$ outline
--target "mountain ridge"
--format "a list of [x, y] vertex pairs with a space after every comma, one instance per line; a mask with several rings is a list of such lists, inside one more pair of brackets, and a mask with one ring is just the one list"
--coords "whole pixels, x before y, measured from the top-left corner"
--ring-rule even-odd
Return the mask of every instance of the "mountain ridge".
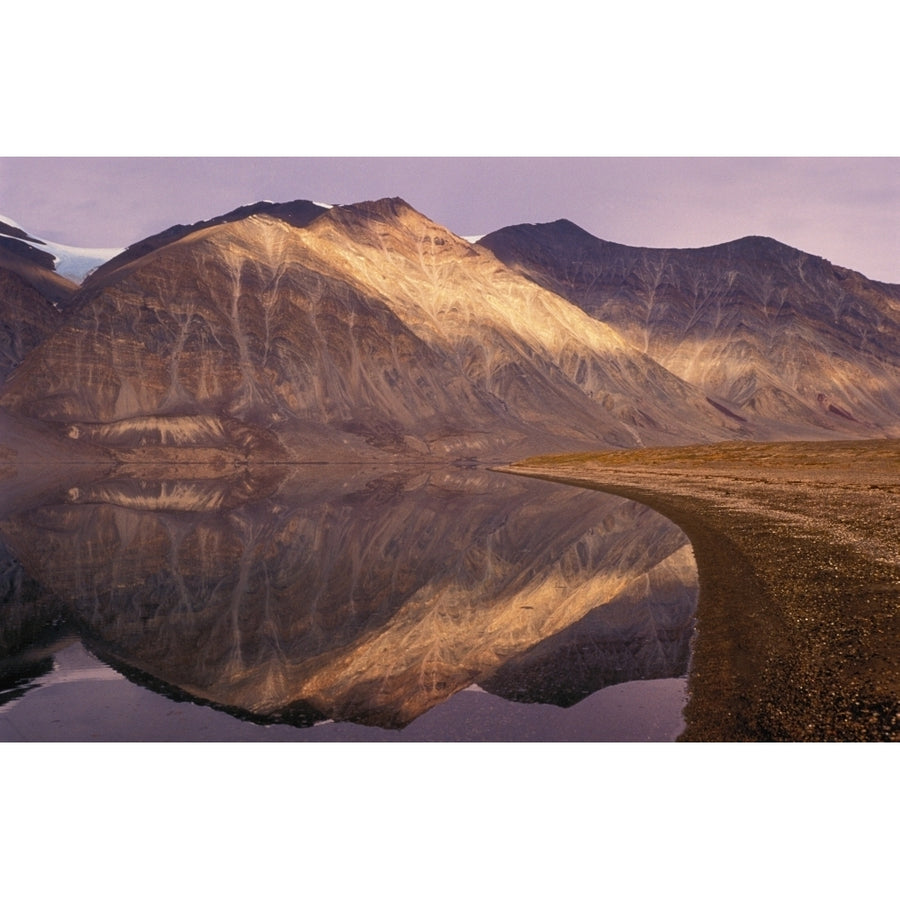
[[69, 282], [76, 285], [81, 283], [88, 274], [112, 256], [120, 252], [119, 248], [84, 248], [69, 246], [29, 234], [19, 224], [0, 214], [0, 244], [6, 251], [48, 270]]
[[855, 268], [835, 264], [826, 258], [794, 246], [771, 236], [759, 234], [748, 234], [724, 241], [694, 247], [658, 246], [622, 243], [597, 236], [568, 218], [563, 217], [543, 223], [522, 223], [502, 227], [479, 237], [476, 242], [488, 247], [492, 241], [484, 240], [508, 233], [552, 229], [568, 232], [569, 235], [589, 240], [603, 246], [634, 252], [693, 254], [703, 254], [713, 251], [746, 248], [772, 251], [770, 255], [774, 257], [776, 252], [802, 256], [811, 259], [819, 260], [836, 270], [859, 275], [872, 283], [894, 288], [900, 288], [900, 283], [888, 282], [870, 278]]
[[628, 247], [599, 239], [565, 219], [543, 225], [510, 226], [482, 238], [480, 242], [518, 272], [570, 300], [591, 315], [616, 326], [638, 348], [742, 417], [761, 416], [774, 422], [794, 419], [815, 427], [842, 429], [839, 418], [879, 433], [895, 433], [899, 409], [892, 390], [900, 381], [900, 286], [886, 285], [765, 236], [750, 236], [704, 248], [678, 250]]
[[92, 286], [117, 269], [163, 247], [180, 240], [204, 229], [249, 217], [256, 214], [264, 213], [291, 223], [300, 225], [307, 224], [326, 210], [320, 205], [305, 199], [285, 202], [259, 201], [236, 208], [226, 213], [186, 225], [179, 224], [173, 225], [156, 234], [144, 238], [130, 245], [117, 255], [99, 267], [85, 279], [88, 286]]
[[[0, 395], [0, 407], [133, 460], [230, 449], [236, 459], [262, 455], [280, 459], [391, 457], [501, 459], [555, 449], [784, 437], [876, 435], [897, 427], [900, 349], [892, 306], [900, 294], [771, 238], [753, 236], [694, 250], [655, 250], [603, 242], [565, 218], [545, 225], [509, 226], [473, 244], [419, 213], [400, 197], [330, 207], [304, 200], [254, 203], [191, 225], [177, 225], [136, 243], [89, 275], [74, 291], [66, 314], [18, 360]], [[850, 315], [864, 344], [849, 347], [841, 315]], [[831, 371], [843, 381], [810, 397], [807, 382], [825, 384]], [[838, 350], [848, 357], [826, 368], [820, 357]], [[815, 291], [834, 282], [843, 285], [841, 295]], [[777, 340], [776, 327], [791, 331], [791, 341]], [[811, 381], [797, 374], [804, 367], [816, 370]], [[796, 362], [798, 346], [810, 359]]]

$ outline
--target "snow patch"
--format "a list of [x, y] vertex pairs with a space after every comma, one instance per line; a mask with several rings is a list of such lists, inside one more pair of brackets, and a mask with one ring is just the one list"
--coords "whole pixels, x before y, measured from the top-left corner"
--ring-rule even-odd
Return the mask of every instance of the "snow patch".
[[322, 202], [312, 201], [314, 205], [326, 209], [332, 209], [334, 204], [330, 204]]
[[109, 260], [123, 252], [124, 248], [74, 248], [49, 242], [45, 242], [46, 249], [55, 256], [55, 269], [61, 275], [79, 284], [95, 269]]
[[486, 235], [482, 235], [470, 236], [462, 236], [464, 241], [465, 240], [471, 243], [476, 243], [482, 239]]
[[77, 283], [81, 283], [89, 273], [123, 251], [125, 248], [78, 248], [60, 244], [30, 235], [24, 227], [8, 217], [0, 215], [0, 222], [28, 234], [28, 238], [6, 236], [48, 253], [54, 257], [54, 268], [57, 273]]

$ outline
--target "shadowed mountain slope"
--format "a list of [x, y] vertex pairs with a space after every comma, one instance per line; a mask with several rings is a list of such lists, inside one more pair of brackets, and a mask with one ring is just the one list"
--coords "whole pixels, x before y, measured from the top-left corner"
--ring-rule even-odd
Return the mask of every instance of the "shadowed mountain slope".
[[872, 282], [861, 275], [765, 237], [749, 237], [707, 248], [680, 250], [634, 248], [600, 240], [567, 220], [545, 224], [512, 226], [487, 235], [479, 242], [507, 265], [544, 287], [565, 297], [594, 317], [615, 327], [635, 346], [708, 395], [711, 401], [776, 435], [792, 436], [797, 428], [820, 429], [848, 435], [895, 435], [900, 431], [900, 286]]
[[18, 241], [5, 241], [0, 237], [0, 381], [20, 364], [27, 354], [58, 327], [62, 319], [54, 304], [73, 295], [78, 286], [53, 272], [50, 258]]
[[[0, 258], [5, 266], [18, 271], [59, 308], [64, 308], [86, 276], [119, 252], [117, 248], [91, 249], [67, 246], [31, 235], [15, 222], [0, 215]], [[26, 270], [16, 268], [26, 263]]]

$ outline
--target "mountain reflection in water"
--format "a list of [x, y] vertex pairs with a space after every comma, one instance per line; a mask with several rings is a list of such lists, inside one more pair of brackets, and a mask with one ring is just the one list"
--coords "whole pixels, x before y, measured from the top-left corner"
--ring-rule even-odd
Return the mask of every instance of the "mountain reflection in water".
[[94, 654], [124, 674], [161, 692], [215, 706], [252, 721], [307, 726], [326, 720], [399, 729], [474, 684], [501, 699], [568, 707], [609, 685], [686, 675], [697, 590], [696, 571], [688, 540], [675, 525], [646, 507], [610, 495], [469, 468], [393, 470], [323, 465], [236, 470], [230, 475], [129, 472], [43, 488], [39, 504], [6, 487], [0, 535], [0, 669], [21, 697], [26, 673], [61, 629], [79, 635]]

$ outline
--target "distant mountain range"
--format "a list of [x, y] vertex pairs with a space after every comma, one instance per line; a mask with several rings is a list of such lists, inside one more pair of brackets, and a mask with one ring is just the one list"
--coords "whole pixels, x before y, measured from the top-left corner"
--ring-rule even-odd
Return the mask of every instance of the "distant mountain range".
[[634, 248], [599, 240], [566, 220], [549, 224], [513, 226], [488, 235], [481, 241], [507, 265], [617, 329], [627, 340], [721, 405], [751, 422], [789, 431], [793, 424], [837, 430], [840, 418], [874, 434], [900, 422], [900, 286], [875, 283], [858, 274], [765, 237], [749, 237], [712, 247], [682, 251]]
[[[0, 219], [0, 420], [6, 454], [25, 462], [35, 444], [62, 454], [101, 453], [129, 461], [246, 460], [352, 461], [360, 459], [495, 460], [554, 450], [691, 443], [733, 439], [846, 438], [900, 436], [900, 286], [881, 284], [768, 238], [752, 237], [696, 251], [628, 248], [600, 240], [567, 221], [505, 228], [472, 243], [424, 217], [399, 198], [332, 207], [306, 201], [255, 204], [194, 225], [173, 227], [121, 251], [73, 251], [35, 239], [14, 223]], [[84, 281], [61, 274], [74, 257]]]

